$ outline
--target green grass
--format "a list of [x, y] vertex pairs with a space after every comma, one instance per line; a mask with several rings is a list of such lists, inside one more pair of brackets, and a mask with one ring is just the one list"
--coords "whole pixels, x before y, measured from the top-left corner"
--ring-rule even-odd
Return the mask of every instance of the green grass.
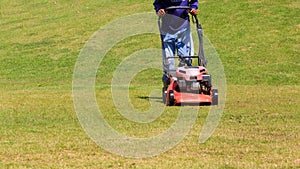
[[[93, 142], [82, 129], [75, 112], [72, 97], [72, 77], [75, 64], [81, 49], [90, 36], [102, 26], [121, 17], [136, 13], [153, 11], [152, 1], [141, 0], [99, 1], [65, 1], [15, 1], [1, 0], [0, 5], [0, 162], [0, 168], [227, 168], [300, 168], [300, 113], [299, 58], [300, 3], [295, 0], [281, 1], [206, 1], [200, 4], [200, 17], [205, 35], [211, 42], [218, 52], [223, 64], [227, 80], [227, 97], [225, 110], [219, 125], [212, 137], [204, 144], [198, 144], [200, 131], [208, 112], [209, 107], [201, 107], [195, 124], [186, 138], [174, 148], [158, 156], [144, 159], [133, 159], [121, 157], [107, 152]], [[125, 120], [116, 110], [111, 98], [110, 84], [113, 72], [124, 58], [136, 51], [146, 48], [160, 48], [159, 36], [151, 34], [145, 34], [128, 38], [118, 43], [104, 58], [97, 73], [96, 90], [97, 101], [109, 123], [120, 132], [135, 137], [153, 136], [166, 130], [176, 119], [179, 107], [168, 107], [160, 117], [150, 124], [140, 124]], [[142, 111], [150, 108], [148, 94], [154, 89], [161, 89], [161, 70], [150, 69], [141, 72], [131, 81], [130, 92], [130, 99], [135, 108]]]

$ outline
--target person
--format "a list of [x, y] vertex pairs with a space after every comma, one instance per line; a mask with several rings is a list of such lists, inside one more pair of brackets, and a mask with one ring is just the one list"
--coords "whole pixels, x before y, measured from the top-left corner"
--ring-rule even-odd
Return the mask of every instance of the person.
[[[175, 62], [174, 57], [176, 51], [178, 56], [192, 56], [194, 53], [192, 38], [190, 29], [190, 25], [189, 12], [193, 15], [198, 15], [198, 0], [155, 0], [153, 4], [155, 10], [157, 14], [161, 19], [160, 31], [161, 35], [162, 47], [162, 59], [163, 75], [162, 80], [164, 84], [164, 87], [168, 85], [170, 76], [170, 70], [175, 70]], [[187, 63], [189, 65], [193, 64], [190, 58], [187, 58], [183, 64]], [[184, 9], [178, 7], [180, 6], [190, 7], [188, 9]], [[179, 8], [173, 8], [168, 10], [169, 7], [177, 7]], [[182, 62], [178, 65], [181, 66]]]

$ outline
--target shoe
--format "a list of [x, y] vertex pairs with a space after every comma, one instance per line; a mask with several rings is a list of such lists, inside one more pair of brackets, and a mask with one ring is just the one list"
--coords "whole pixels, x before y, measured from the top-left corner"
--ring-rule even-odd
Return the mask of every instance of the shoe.
[[185, 59], [180, 59], [178, 66], [179, 67], [188, 66], [192, 66], [192, 59], [190, 58], [183, 58]]
[[185, 58], [185, 62], [187, 66], [192, 66], [192, 59], [190, 58]]

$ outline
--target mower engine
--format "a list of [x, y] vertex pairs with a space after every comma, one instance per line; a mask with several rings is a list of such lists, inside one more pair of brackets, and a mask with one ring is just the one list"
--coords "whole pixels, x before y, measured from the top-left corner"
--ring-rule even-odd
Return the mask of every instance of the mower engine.
[[201, 66], [187, 66], [185, 67], [179, 67], [176, 72], [176, 80], [178, 84], [178, 86], [176, 90], [179, 92], [184, 92], [201, 94], [200, 93], [207, 95], [210, 95], [212, 85], [211, 82], [211, 75], [207, 74], [207, 71], [205, 67]]

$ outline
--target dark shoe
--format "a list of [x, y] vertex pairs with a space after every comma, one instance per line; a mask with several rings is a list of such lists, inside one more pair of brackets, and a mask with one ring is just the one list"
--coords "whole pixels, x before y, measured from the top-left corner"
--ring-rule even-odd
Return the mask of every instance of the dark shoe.
[[190, 58], [185, 58], [185, 62], [187, 66], [192, 66], [192, 59]]

